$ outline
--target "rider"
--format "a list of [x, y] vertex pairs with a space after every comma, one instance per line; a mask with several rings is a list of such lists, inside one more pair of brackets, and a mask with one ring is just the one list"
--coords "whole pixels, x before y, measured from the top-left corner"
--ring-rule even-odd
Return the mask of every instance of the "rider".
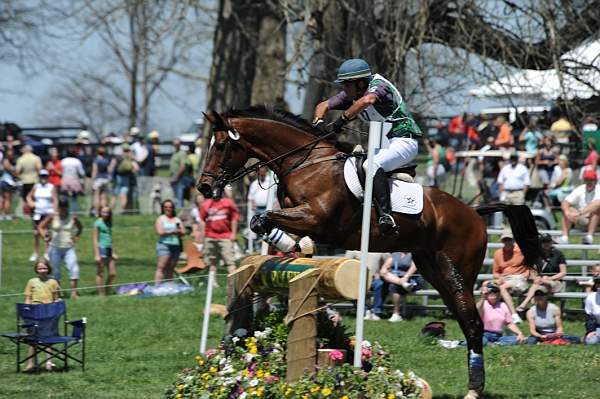
[[[385, 172], [392, 171], [408, 164], [415, 158], [418, 152], [418, 144], [416, 139], [422, 136], [422, 132], [407, 109], [399, 91], [394, 85], [379, 74], [372, 74], [368, 63], [361, 59], [350, 59], [343, 62], [338, 71], [336, 83], [342, 84], [343, 90], [329, 99], [318, 104], [315, 110], [313, 122], [315, 126], [323, 128], [323, 118], [329, 110], [344, 110], [341, 116], [328, 128], [339, 133], [345, 124], [357, 116], [364, 121], [390, 122], [393, 126], [387, 134], [390, 143], [388, 148], [376, 149], [374, 160], [375, 169], [373, 186], [375, 199], [379, 207], [379, 226], [383, 233], [395, 227], [395, 223], [391, 213], [391, 204], [389, 184]], [[366, 162], [362, 165], [366, 170]]]

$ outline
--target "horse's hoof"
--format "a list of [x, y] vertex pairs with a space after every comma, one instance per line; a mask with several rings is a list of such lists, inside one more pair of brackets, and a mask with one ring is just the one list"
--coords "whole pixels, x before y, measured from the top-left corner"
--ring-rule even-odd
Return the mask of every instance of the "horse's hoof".
[[253, 216], [250, 222], [250, 229], [255, 233], [260, 236], [266, 234], [270, 231], [267, 220], [266, 216], [266, 212]]
[[468, 392], [464, 397], [463, 399], [482, 399], [483, 397], [483, 391], [481, 390], [474, 390], [472, 389], [468, 391]]

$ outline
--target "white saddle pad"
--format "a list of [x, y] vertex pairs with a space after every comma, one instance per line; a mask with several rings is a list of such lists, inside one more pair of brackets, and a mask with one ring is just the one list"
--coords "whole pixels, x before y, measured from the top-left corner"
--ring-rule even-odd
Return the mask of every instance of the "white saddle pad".
[[[389, 179], [390, 186], [392, 211], [407, 214], [418, 214], [422, 212], [423, 208], [423, 187], [416, 183], [409, 183], [395, 179]], [[359, 180], [356, 169], [356, 157], [351, 157], [346, 160], [344, 167], [344, 178], [347, 186], [357, 199], [362, 200], [364, 193]]]

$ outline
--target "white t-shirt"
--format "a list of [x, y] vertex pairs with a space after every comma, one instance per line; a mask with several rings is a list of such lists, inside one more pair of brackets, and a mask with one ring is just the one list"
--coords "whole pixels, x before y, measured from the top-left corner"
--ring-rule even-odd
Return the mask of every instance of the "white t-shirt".
[[35, 205], [33, 218], [37, 221], [41, 220], [41, 216], [50, 214], [54, 212], [53, 205], [53, 194], [54, 186], [50, 183], [43, 184], [37, 183], [34, 187], [35, 191], [33, 197]]
[[594, 190], [590, 192], [586, 191], [586, 186], [587, 185], [583, 184], [574, 189], [565, 199], [569, 204], [578, 209], [581, 209], [588, 205], [591, 201], [600, 198], [600, 185], [596, 185]]
[[514, 167], [510, 164], [504, 166], [501, 170], [499, 174], [497, 179], [498, 183], [503, 185], [504, 190], [522, 190], [526, 186], [530, 186], [530, 181], [529, 172], [527, 168], [522, 164], [519, 163]]
[[141, 142], [137, 141], [135, 141], [135, 142], [131, 144], [131, 151], [133, 152], [136, 162], [141, 163], [149, 156], [148, 149]]
[[62, 178], [75, 178], [75, 179], [86, 176], [84, 171], [83, 165], [79, 159], [72, 157], [67, 157], [61, 160], [62, 172]]
[[600, 295], [596, 292], [594, 292], [589, 294], [586, 298], [585, 303], [585, 313], [594, 317], [595, 317], [597, 324], [600, 324]]
[[[253, 201], [256, 207], [265, 207], [267, 206], [269, 190], [271, 186], [271, 180], [268, 175], [264, 181], [259, 184], [258, 178], [252, 182], [249, 188], [248, 197], [248, 201]], [[276, 191], [276, 185], [274, 191], [274, 198]]]

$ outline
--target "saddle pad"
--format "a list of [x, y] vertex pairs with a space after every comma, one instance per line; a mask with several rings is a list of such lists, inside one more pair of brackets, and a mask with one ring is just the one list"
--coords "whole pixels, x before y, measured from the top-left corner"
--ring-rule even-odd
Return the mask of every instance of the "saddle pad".
[[[389, 179], [391, 196], [392, 211], [407, 214], [418, 214], [422, 212], [423, 208], [423, 187], [415, 183], [409, 183], [395, 179]], [[356, 158], [351, 157], [346, 160], [344, 167], [344, 178], [347, 186], [356, 198], [362, 201], [364, 191], [359, 181], [356, 169]]]

